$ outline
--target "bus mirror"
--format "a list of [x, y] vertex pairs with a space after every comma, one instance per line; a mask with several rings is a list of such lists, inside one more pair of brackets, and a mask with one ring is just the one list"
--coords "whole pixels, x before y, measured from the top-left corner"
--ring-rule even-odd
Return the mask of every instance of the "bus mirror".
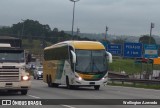
[[106, 51], [109, 62], [110, 63], [112, 63], [112, 54]]
[[71, 49], [72, 58], [72, 62], [75, 63], [76, 63], [76, 56], [75, 51], [74, 53]]

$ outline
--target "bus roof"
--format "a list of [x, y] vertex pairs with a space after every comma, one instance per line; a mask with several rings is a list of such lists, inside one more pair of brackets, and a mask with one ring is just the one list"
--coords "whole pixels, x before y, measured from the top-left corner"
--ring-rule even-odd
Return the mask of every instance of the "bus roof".
[[47, 49], [59, 47], [67, 45], [71, 46], [76, 49], [91, 49], [96, 50], [101, 49], [105, 49], [105, 48], [100, 42], [96, 41], [63, 41], [65, 42], [61, 42], [53, 45], [45, 48], [45, 51]]

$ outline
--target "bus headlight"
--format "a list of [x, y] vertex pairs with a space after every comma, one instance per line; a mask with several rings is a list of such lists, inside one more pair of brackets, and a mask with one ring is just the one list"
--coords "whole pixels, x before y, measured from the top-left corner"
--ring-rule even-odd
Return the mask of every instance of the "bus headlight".
[[75, 75], [76, 79], [77, 77], [79, 81], [80, 80], [81, 82], [82, 78], [79, 76]]
[[77, 79], [82, 80], [82, 78], [80, 77]]
[[102, 80], [105, 80], [109, 77], [105, 76], [107, 77], [103, 77]]
[[105, 76], [101, 79], [104, 80], [108, 78], [108, 76]]
[[26, 76], [22, 76], [22, 80], [25, 81], [29, 80], [29, 76], [25, 75]]

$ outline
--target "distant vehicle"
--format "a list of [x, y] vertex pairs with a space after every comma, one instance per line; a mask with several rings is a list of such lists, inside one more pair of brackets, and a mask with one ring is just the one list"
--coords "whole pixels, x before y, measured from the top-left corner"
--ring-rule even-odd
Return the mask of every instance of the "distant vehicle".
[[37, 80], [40, 78], [43, 78], [43, 67], [41, 65], [40, 67], [36, 67], [34, 71], [34, 76], [33, 74], [34, 79], [38, 79]]
[[30, 64], [26, 64], [26, 69], [31, 69], [31, 70], [36, 68], [36, 67], [35, 63], [28, 63]]
[[153, 63], [153, 59], [143, 58], [136, 58], [135, 61], [137, 63]]
[[30, 69], [35, 69], [36, 68], [35, 64], [30, 64]]
[[43, 81], [47, 83], [49, 87], [58, 87], [58, 85], [66, 84], [68, 89], [70, 89], [82, 86], [93, 86], [95, 90], [99, 90], [101, 84], [102, 85], [106, 85], [108, 80], [108, 62], [112, 62], [112, 57], [111, 53], [107, 52], [106, 51], [105, 47], [99, 42], [93, 41], [66, 41], [64, 42], [58, 43], [54, 45], [45, 48], [44, 51], [44, 58], [43, 69], [44, 67]]

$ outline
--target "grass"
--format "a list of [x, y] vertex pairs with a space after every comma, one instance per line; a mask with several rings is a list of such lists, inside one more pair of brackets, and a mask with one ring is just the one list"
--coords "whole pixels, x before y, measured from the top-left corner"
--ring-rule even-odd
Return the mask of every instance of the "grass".
[[[113, 63], [109, 64], [109, 70], [111, 71], [118, 72], [125, 71], [127, 75], [128, 73], [129, 75], [138, 74], [145, 71], [148, 72], [150, 72], [151, 74], [152, 70], [152, 64], [142, 63], [143, 64], [139, 63], [135, 63], [135, 59], [129, 59], [117, 58], [113, 58]], [[160, 66], [158, 65], [153, 65], [153, 70], [160, 70]]]
[[[109, 67], [110, 65], [109, 69], [112, 71], [119, 72], [124, 71], [128, 73], [129, 74], [140, 72], [141, 68], [140, 70], [140, 66], [137, 67], [134, 63], [134, 60], [130, 59], [123, 59], [119, 58], [121, 59], [113, 59], [113, 63], [110, 64]], [[136, 66], [136, 70], [135, 68]]]

